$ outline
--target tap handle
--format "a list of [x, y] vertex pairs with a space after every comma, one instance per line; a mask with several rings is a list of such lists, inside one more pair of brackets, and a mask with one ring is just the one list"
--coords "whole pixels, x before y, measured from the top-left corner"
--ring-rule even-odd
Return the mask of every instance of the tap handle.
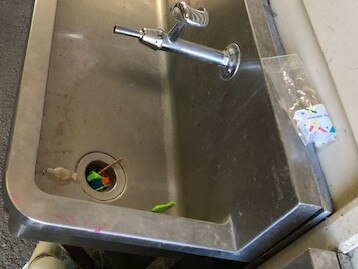
[[187, 26], [190, 26], [198, 28], [202, 28], [206, 27], [209, 23], [209, 14], [205, 8], [203, 8], [195, 9], [189, 6], [186, 2], [183, 1], [176, 4], [175, 5], [172, 9], [172, 14], [175, 20], [184, 24]]

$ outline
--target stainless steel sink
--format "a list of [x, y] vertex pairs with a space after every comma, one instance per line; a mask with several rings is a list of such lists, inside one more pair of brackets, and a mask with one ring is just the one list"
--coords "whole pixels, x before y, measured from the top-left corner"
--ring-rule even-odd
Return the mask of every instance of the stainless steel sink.
[[[210, 24], [205, 30], [187, 29], [184, 39], [223, 50], [229, 43], [239, 43], [242, 53], [241, 67], [235, 78], [228, 82], [219, 78], [216, 67], [179, 56], [153, 51], [130, 39], [120, 39], [111, 33], [113, 25], [120, 22], [136, 30], [145, 26], [169, 30], [173, 24], [168, 10], [176, 2], [160, 0], [155, 1], [37, 0], [35, 7], [20, 91], [6, 174], [7, 205], [11, 213], [11, 229], [17, 236], [78, 245], [89, 245], [131, 252], [143, 251], [163, 255], [167, 252], [190, 253], [246, 262], [250, 262], [270, 251], [275, 251], [290, 234], [291, 239], [330, 213], [330, 204], [319, 165], [312, 163], [316, 156], [301, 144], [284, 113], [272, 98], [261, 68], [260, 58], [278, 54], [266, 10], [261, 0], [207, 0], [189, 1], [193, 7], [204, 6], [210, 13]], [[124, 160], [113, 167], [116, 180], [112, 190], [101, 193], [90, 188], [86, 182], [85, 171], [89, 165], [108, 163], [119, 156]], [[78, 181], [60, 181], [42, 170], [61, 166], [78, 173]], [[163, 214], [148, 212], [155, 205], [173, 200], [177, 205]]]

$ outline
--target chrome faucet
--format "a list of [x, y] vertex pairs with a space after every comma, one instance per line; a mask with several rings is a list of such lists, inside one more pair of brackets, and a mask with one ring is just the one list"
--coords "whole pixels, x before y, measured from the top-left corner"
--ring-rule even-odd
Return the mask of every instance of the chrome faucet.
[[160, 50], [178, 53], [198, 60], [216, 65], [220, 67], [220, 75], [222, 79], [229, 80], [236, 74], [239, 68], [241, 55], [239, 46], [235, 43], [230, 44], [222, 51], [211, 48], [191, 42], [179, 38], [184, 29], [189, 26], [197, 28], [205, 28], [209, 22], [209, 15], [206, 9], [202, 8], [198, 9], [191, 8], [186, 2], [178, 2], [171, 10], [173, 17], [177, 22], [173, 28], [167, 33], [160, 29], [143, 28], [140, 32], [115, 25], [114, 29], [114, 33], [138, 38], [141, 43], [155, 50]]

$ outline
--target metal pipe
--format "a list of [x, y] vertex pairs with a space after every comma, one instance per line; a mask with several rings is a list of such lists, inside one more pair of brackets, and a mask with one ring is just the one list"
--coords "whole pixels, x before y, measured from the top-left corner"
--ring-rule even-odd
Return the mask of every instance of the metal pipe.
[[213, 64], [220, 66], [228, 66], [229, 57], [222, 51], [201, 45], [188, 41], [178, 38], [175, 42], [171, 42], [169, 36], [165, 35], [162, 45], [161, 50], [166, 51], [178, 53], [183, 55], [188, 56], [197, 60]]
[[29, 261], [23, 268], [24, 269], [64, 269], [66, 268], [63, 262], [58, 258], [56, 257], [58, 256], [60, 251], [60, 247], [58, 244], [45, 242], [39, 242], [32, 255]]

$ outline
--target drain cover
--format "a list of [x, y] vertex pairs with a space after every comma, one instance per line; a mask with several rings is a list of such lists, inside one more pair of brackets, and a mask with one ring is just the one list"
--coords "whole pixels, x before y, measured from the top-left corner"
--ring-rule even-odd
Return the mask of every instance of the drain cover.
[[99, 152], [93, 152], [88, 154], [87, 154], [79, 161], [77, 166], [76, 171], [78, 175], [78, 181], [86, 193], [93, 198], [100, 201], [111, 201], [119, 197], [124, 192], [126, 184], [126, 176], [123, 167], [120, 163], [117, 163], [107, 170], [110, 177], [110, 183], [109, 187], [105, 190], [100, 192], [92, 188], [88, 183], [86, 179], [86, 176], [90, 170], [98, 171], [109, 164], [113, 163], [116, 159], [107, 154]]

